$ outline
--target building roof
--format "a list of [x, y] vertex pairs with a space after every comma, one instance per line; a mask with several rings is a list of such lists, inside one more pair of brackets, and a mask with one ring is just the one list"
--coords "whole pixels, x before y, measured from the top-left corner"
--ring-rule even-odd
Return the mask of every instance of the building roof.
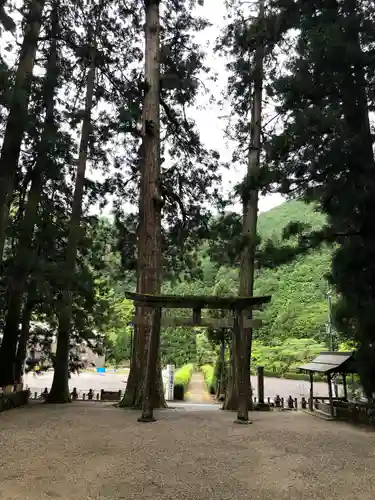
[[239, 296], [231, 297], [207, 296], [185, 295], [181, 296], [175, 295], [153, 295], [125, 292], [125, 298], [132, 300], [138, 305], [153, 307], [180, 308], [201, 309], [212, 309], [245, 310], [270, 302], [272, 296], [252, 297]]
[[355, 364], [354, 356], [353, 352], [323, 352], [311, 362], [307, 364], [301, 366], [298, 368], [302, 371], [324, 373], [326, 374], [331, 373], [355, 373], [357, 372]]

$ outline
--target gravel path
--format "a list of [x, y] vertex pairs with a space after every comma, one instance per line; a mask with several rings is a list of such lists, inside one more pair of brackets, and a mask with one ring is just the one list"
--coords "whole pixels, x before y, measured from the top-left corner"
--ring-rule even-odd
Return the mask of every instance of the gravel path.
[[374, 500], [373, 487], [375, 479], [375, 434], [342, 424], [324, 421], [302, 413], [284, 412], [255, 413], [253, 425], [241, 426], [234, 424], [234, 413], [219, 411], [209, 405], [212, 411], [193, 411], [181, 406], [174, 410], [162, 410], [157, 413], [158, 422], [151, 424], [137, 424], [138, 411], [117, 409], [107, 404], [82, 402], [63, 406], [50, 406], [39, 404], [1, 414], [0, 498], [6, 500], [41, 500], [54, 499], [75, 500], [107, 500], [111, 499], [142, 500], [321, 500], [354, 500]]
[[208, 394], [207, 390], [203, 375], [201, 372], [194, 372], [192, 376], [187, 392], [186, 397], [187, 402], [199, 403], [213, 403], [213, 398]]

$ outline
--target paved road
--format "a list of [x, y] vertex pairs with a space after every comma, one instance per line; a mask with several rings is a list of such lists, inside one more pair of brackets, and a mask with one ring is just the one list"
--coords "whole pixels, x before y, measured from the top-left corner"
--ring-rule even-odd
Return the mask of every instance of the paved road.
[[[110, 373], [100, 374], [93, 372], [88, 373], [82, 373], [79, 375], [72, 375], [69, 385], [71, 391], [75, 387], [82, 392], [87, 392], [91, 388], [95, 391], [99, 391], [103, 389], [111, 391], [120, 390], [124, 390], [126, 386], [127, 374], [122, 374]], [[274, 398], [277, 394], [281, 397], [287, 397], [290, 395], [294, 398], [303, 396], [308, 397], [309, 393], [309, 382], [282, 379], [272, 378], [265, 378], [265, 397]], [[49, 372], [47, 373], [35, 376], [28, 374], [26, 377], [25, 382], [32, 392], [42, 392], [45, 387], [50, 388], [52, 383], [53, 373]], [[314, 394], [318, 396], [328, 396], [327, 384], [319, 382], [314, 384]], [[252, 379], [254, 391], [254, 396], [258, 397], [257, 390], [257, 381], [255, 375]]]

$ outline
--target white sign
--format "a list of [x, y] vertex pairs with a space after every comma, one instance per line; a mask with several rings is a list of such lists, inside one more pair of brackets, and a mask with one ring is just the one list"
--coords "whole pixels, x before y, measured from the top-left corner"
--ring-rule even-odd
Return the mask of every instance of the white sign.
[[175, 369], [174, 365], [167, 365], [166, 368], [162, 372], [163, 384], [165, 393], [165, 397], [166, 401], [173, 401], [174, 397], [174, 375]]

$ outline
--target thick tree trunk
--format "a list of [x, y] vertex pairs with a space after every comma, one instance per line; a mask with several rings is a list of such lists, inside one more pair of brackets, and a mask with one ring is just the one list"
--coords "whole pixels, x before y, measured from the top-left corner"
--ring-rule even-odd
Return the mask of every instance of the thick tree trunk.
[[0, 158], [0, 261], [2, 258], [5, 240], [5, 234], [8, 218], [9, 207], [8, 203], [14, 187], [15, 176], [17, 170], [23, 136], [28, 121], [27, 114], [30, 95], [32, 75], [40, 30], [42, 16], [45, 0], [32, 0], [28, 17], [27, 18], [23, 42], [21, 48], [18, 66], [16, 74], [12, 100], [7, 121]]
[[32, 286], [25, 304], [23, 313], [22, 317], [21, 330], [18, 343], [16, 356], [15, 371], [15, 381], [17, 384], [21, 383], [22, 378], [24, 370], [24, 365], [27, 353], [27, 344], [29, 339], [30, 333], [30, 323], [34, 302], [33, 297], [34, 291], [34, 287]]
[[46, 114], [42, 136], [40, 140], [37, 162], [32, 172], [31, 179], [31, 185], [27, 200], [24, 217], [21, 223], [20, 236], [16, 247], [14, 268], [9, 282], [8, 297], [8, 305], [2, 344], [0, 350], [0, 386], [11, 385], [14, 380], [14, 366], [17, 344], [17, 335], [19, 328], [21, 311], [25, 293], [27, 279], [34, 265], [32, 253], [32, 242], [35, 222], [42, 191], [43, 181], [43, 174], [48, 170], [49, 156], [55, 129], [54, 124], [54, 97], [57, 80], [57, 38], [58, 30], [57, 7], [55, 2], [51, 17], [51, 46], [50, 53], [46, 68], [46, 77], [44, 89], [44, 100], [46, 107]]
[[[254, 270], [257, 235], [258, 201], [258, 188], [251, 187], [247, 192], [244, 188], [243, 197], [243, 233], [247, 243], [241, 256], [240, 277], [239, 295], [252, 296], [254, 292]], [[253, 94], [250, 143], [246, 181], [244, 186], [252, 186], [256, 181], [260, 168], [261, 126], [264, 46], [260, 44], [256, 49], [254, 59], [254, 90]], [[237, 387], [245, 388], [248, 393], [248, 408], [242, 402], [241, 415], [241, 421], [247, 419], [246, 415], [253, 405], [250, 378], [250, 366], [253, 332], [252, 328], [243, 328], [241, 321], [240, 331], [241, 330], [239, 342], [237, 343], [236, 370], [238, 380]], [[262, 21], [264, 17], [264, 0], [259, 0], [259, 20]], [[249, 380], [242, 380], [245, 375]], [[243, 369], [247, 363], [247, 370]]]
[[[145, 362], [148, 351], [147, 346], [144, 342], [138, 342], [139, 338], [140, 338], [136, 330], [134, 338], [135, 345], [134, 347], [130, 370], [125, 393], [119, 405], [121, 407], [132, 407], [136, 409], [141, 409], [143, 400], [143, 389], [144, 387], [142, 382], [146, 374], [146, 364]], [[164, 391], [160, 364], [158, 361], [157, 368], [157, 373], [153, 404], [154, 409], [155, 408], [165, 407]]]
[[[160, 159], [160, 32], [159, 6], [160, 0], [144, 0], [146, 18], [145, 29], [145, 92], [143, 105], [143, 138], [141, 150], [140, 167], [141, 172], [139, 206], [138, 253], [138, 272], [137, 289], [138, 293], [159, 294], [161, 290], [161, 201], [160, 186], [161, 182]], [[130, 406], [141, 407], [144, 395], [144, 387], [146, 372], [146, 363], [152, 326], [152, 311], [143, 307], [137, 314], [149, 318], [149, 324], [145, 326], [137, 326], [136, 331], [135, 349], [125, 395], [119, 406]], [[157, 363], [157, 373], [153, 404], [156, 408], [165, 406], [164, 394], [161, 374], [160, 363]], [[158, 356], [156, 351], [152, 356]]]
[[237, 338], [233, 333], [232, 338], [230, 350], [230, 361], [228, 369], [228, 377], [225, 398], [223, 405], [224, 410], [236, 411], [238, 407], [238, 388], [236, 376], [236, 346]]
[[96, 37], [100, 25], [98, 17], [96, 28], [96, 34], [93, 33], [93, 28], [89, 28], [88, 40], [91, 47], [90, 65], [87, 76], [85, 110], [83, 118], [77, 170], [68, 237], [65, 260], [63, 264], [64, 285], [59, 306], [58, 319], [59, 323], [54, 374], [52, 386], [46, 403], [66, 403], [70, 401], [69, 388], [69, 350], [72, 315], [72, 298], [71, 291], [75, 268], [80, 232], [80, 227], [86, 168], [88, 155], [88, 149], [91, 132], [91, 116], [93, 101], [95, 78]]

